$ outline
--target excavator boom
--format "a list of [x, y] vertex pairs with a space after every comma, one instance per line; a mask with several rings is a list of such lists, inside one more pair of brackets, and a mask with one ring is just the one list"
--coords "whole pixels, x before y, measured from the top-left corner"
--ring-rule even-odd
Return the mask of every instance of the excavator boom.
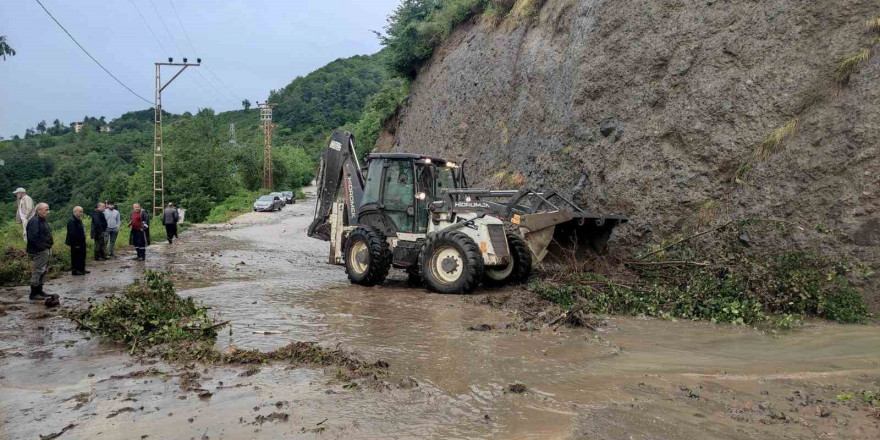
[[332, 133], [328, 147], [322, 156], [316, 181], [317, 187], [317, 199], [315, 217], [307, 232], [308, 236], [330, 242], [331, 234], [330, 214], [334, 205], [340, 198], [345, 208], [345, 223], [350, 224], [357, 224], [358, 207], [363, 194], [365, 182], [357, 157], [353, 136], [347, 132], [337, 130]]

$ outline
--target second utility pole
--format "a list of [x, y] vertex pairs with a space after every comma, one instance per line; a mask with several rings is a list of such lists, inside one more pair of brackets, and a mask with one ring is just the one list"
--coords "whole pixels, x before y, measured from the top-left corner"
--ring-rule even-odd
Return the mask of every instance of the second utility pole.
[[274, 125], [272, 122], [272, 110], [276, 105], [266, 102], [258, 104], [261, 114], [261, 120], [264, 130], [264, 167], [262, 188], [270, 190], [274, 189], [272, 160], [271, 149], [271, 138]]
[[[164, 153], [163, 142], [161, 92], [188, 67], [192, 66], [196, 67], [200, 66], [201, 59], [197, 58], [197, 63], [188, 63], [186, 58], [183, 59], [184, 63], [173, 63], [173, 58], [169, 58], [167, 63], [155, 63], [155, 94], [154, 117], [154, 143], [153, 166], [153, 199], [152, 208], [154, 216], [161, 214], [164, 208], [165, 200], [164, 161], [163, 157]], [[161, 79], [161, 66], [182, 66], [180, 70], [166, 83], [163, 85]]]

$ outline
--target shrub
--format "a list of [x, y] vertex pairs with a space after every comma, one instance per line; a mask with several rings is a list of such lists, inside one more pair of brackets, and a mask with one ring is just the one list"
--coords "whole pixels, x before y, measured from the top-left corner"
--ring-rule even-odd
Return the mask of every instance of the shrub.
[[835, 293], [827, 297], [824, 307], [824, 316], [828, 319], [841, 323], [865, 323], [868, 315], [868, 311], [861, 294], [857, 291], [851, 288], [842, 288]]
[[141, 352], [151, 346], [173, 342], [202, 340], [207, 339], [213, 341], [217, 333], [213, 330], [213, 323], [203, 307], [198, 306], [192, 298], [183, 299], [177, 295], [167, 273], [146, 271], [143, 280], [138, 280], [120, 295], [112, 295], [97, 305], [90, 305], [87, 310], [80, 312], [72, 311], [70, 317], [89, 330], [115, 342], [125, 344], [133, 352]]
[[255, 200], [261, 193], [257, 191], [248, 191], [241, 188], [237, 193], [229, 197], [221, 203], [212, 208], [206, 219], [206, 223], [221, 223], [226, 222], [238, 215], [251, 211]]

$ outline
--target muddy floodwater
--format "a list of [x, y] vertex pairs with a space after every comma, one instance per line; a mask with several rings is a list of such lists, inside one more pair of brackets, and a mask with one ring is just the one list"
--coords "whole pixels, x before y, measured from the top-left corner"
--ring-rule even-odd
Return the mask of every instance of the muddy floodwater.
[[[368, 361], [384, 360], [390, 365], [388, 375], [367, 386], [353, 387], [335, 379], [334, 368], [294, 368], [285, 364], [269, 364], [258, 368], [175, 365], [134, 359], [119, 347], [99, 342], [41, 305], [26, 302], [26, 287], [0, 291], [0, 439], [123, 439], [360, 438], [627, 439], [880, 439], [880, 414], [860, 401], [863, 391], [880, 392], [880, 327], [811, 322], [792, 331], [770, 334], [751, 328], [611, 316], [597, 331], [528, 325], [516, 313], [487, 306], [471, 297], [433, 294], [407, 285], [398, 273], [382, 287], [365, 288], [348, 285], [343, 268], [326, 264], [328, 244], [305, 237], [305, 231], [314, 211], [313, 199], [285, 207], [282, 212], [246, 214], [225, 225], [192, 227], [172, 246], [160, 243], [150, 246], [146, 263], [131, 261], [132, 254], [101, 264], [90, 262], [90, 276], [53, 279], [45, 290], [61, 294], [66, 307], [83, 306], [89, 298], [100, 299], [132, 282], [144, 268], [171, 270], [181, 295], [198, 298], [231, 327], [220, 332], [217, 347], [273, 349], [294, 341], [310, 341], [351, 351]], [[180, 386], [183, 374], [197, 375], [201, 393]], [[504, 291], [477, 292], [477, 296], [505, 295]]]

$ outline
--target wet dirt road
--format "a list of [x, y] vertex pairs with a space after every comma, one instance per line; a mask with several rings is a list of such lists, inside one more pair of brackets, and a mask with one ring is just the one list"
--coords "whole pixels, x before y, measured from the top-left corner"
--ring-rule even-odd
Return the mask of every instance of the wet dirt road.
[[[381, 359], [390, 363], [389, 376], [369, 387], [351, 388], [335, 378], [335, 371], [270, 365], [253, 374], [243, 368], [140, 364], [114, 347], [89, 339], [62, 318], [41, 315], [44, 308], [19, 300], [27, 293], [21, 288], [2, 291], [3, 316], [0, 367], [0, 438], [34, 438], [68, 429], [59, 438], [531, 438], [686, 439], [809, 438], [874, 439], [880, 437], [878, 413], [859, 403], [862, 390], [880, 392], [880, 327], [813, 323], [784, 334], [770, 335], [748, 328], [630, 318], [610, 318], [597, 334], [583, 329], [551, 329], [524, 323], [516, 314], [476, 303], [473, 298], [433, 294], [404, 285], [401, 274], [378, 289], [349, 286], [342, 267], [326, 265], [328, 244], [304, 237], [315, 203], [304, 202], [278, 212], [245, 214], [227, 225], [194, 228], [183, 234], [183, 243], [150, 246], [147, 267], [174, 271], [180, 295], [193, 296], [211, 306], [221, 320], [231, 320], [231, 335], [224, 329], [217, 341], [219, 347], [272, 349], [294, 341], [314, 341], [351, 350], [370, 362]], [[89, 279], [60, 278], [51, 284], [70, 304], [103, 296], [135, 278], [144, 267], [134, 262], [116, 260], [94, 268]], [[206, 399], [180, 388], [180, 372], [199, 372], [201, 387], [214, 393]], [[505, 388], [517, 381], [529, 387], [526, 393], [505, 392]], [[495, 327], [487, 332], [467, 329], [483, 323]], [[481, 296], [506, 295], [507, 291], [479, 292]], [[852, 401], [837, 397], [853, 393]]]

